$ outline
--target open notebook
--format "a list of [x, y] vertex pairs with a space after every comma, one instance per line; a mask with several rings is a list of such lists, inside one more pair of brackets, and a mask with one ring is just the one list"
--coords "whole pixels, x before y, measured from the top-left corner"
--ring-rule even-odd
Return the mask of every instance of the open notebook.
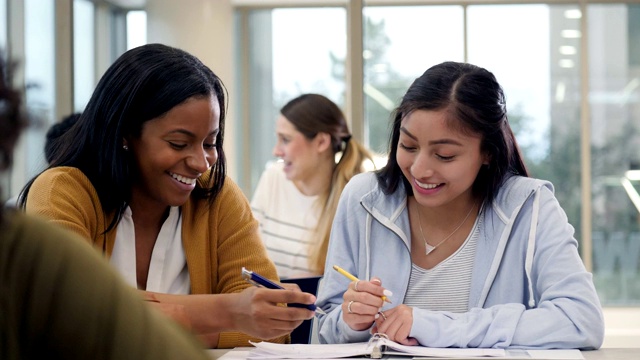
[[573, 349], [529, 350], [515, 349], [511, 350], [478, 348], [432, 348], [420, 346], [405, 346], [391, 340], [382, 335], [374, 335], [369, 342], [341, 344], [279, 344], [264, 342], [251, 342], [255, 347], [243, 355], [243, 359], [249, 360], [266, 359], [337, 359], [349, 357], [364, 357], [378, 359], [386, 355], [393, 357], [402, 356], [412, 357], [414, 359], [483, 359], [487, 360], [524, 359], [585, 360], [579, 350]]
[[419, 346], [405, 346], [376, 334], [368, 342], [339, 344], [279, 344], [264, 342], [251, 343], [257, 348], [250, 351], [247, 359], [320, 359], [341, 358], [359, 356], [366, 356], [371, 358], [378, 359], [385, 355], [404, 355], [414, 357], [435, 357], [458, 358], [481, 357], [505, 357], [505, 350], [501, 349], [442, 348], [431, 348]]

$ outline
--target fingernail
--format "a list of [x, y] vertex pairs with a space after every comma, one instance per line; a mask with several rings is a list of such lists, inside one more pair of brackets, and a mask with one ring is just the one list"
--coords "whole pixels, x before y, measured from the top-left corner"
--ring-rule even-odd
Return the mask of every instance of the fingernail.
[[392, 296], [393, 296], [393, 295], [392, 291], [391, 291], [387, 289], [385, 289], [383, 293], [384, 295], [389, 297]]
[[378, 314], [377, 313], [374, 317], [375, 320], [376, 318], [376, 320], [381, 316]]
[[371, 282], [373, 283], [374, 282], [380, 284], [381, 284], [381, 281], [378, 279], [372, 279]]

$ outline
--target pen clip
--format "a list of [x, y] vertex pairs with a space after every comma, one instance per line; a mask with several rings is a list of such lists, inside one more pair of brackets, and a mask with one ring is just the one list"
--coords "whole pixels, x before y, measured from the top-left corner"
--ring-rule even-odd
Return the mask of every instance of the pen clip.
[[253, 273], [252, 271], [248, 270], [244, 267], [242, 267], [241, 272], [242, 277], [244, 280], [257, 287], [261, 287], [261, 285], [254, 281], [252, 277]]

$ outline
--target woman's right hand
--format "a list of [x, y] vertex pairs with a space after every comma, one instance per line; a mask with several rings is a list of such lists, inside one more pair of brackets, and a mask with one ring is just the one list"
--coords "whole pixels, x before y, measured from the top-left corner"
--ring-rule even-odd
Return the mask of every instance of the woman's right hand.
[[344, 301], [342, 305], [343, 315], [343, 319], [350, 328], [357, 331], [361, 331], [370, 328], [375, 320], [380, 316], [378, 313], [382, 308], [384, 302], [382, 296], [391, 296], [391, 292], [383, 288], [380, 279], [373, 277], [371, 281], [359, 280], [352, 282], [343, 296]]
[[305, 308], [287, 307], [277, 304], [290, 303], [313, 304], [317, 300], [314, 295], [290, 288], [278, 290], [254, 287], [250, 287], [239, 293], [238, 300], [234, 305], [234, 320], [236, 329], [250, 335], [263, 339], [270, 339], [290, 333], [304, 321], [313, 317], [315, 312]]

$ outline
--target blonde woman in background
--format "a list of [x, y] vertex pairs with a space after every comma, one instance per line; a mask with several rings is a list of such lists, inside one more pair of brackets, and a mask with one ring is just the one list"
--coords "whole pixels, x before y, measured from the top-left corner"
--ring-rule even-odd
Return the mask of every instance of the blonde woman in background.
[[339, 107], [325, 96], [314, 94], [303, 94], [287, 103], [281, 110], [281, 114], [276, 122], [277, 142], [272, 153], [281, 160], [266, 169], [263, 173], [256, 188], [251, 204], [255, 217], [259, 220], [261, 234], [269, 255], [274, 262], [280, 277], [287, 278], [322, 275], [327, 252], [330, 229], [340, 195], [347, 182], [355, 175], [365, 171], [363, 164], [368, 160], [373, 163], [372, 154], [351, 136], [345, 117]]

